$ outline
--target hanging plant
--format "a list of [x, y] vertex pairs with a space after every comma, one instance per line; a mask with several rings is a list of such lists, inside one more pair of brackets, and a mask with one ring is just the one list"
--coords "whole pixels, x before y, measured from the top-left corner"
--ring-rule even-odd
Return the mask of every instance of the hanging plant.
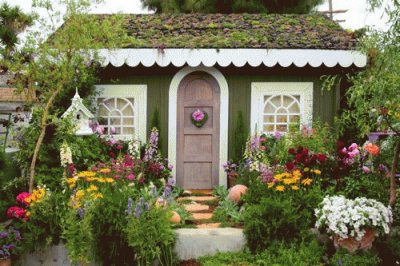
[[208, 119], [208, 114], [204, 111], [200, 111], [202, 110], [198, 109], [191, 113], [191, 120], [194, 125], [199, 128], [203, 126], [206, 123]]

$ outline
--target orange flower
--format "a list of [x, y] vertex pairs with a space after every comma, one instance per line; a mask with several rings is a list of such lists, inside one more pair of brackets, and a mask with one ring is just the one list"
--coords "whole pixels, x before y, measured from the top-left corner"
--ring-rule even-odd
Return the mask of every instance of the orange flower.
[[367, 152], [374, 156], [377, 156], [379, 154], [380, 150], [378, 146], [372, 143], [368, 143], [364, 148]]

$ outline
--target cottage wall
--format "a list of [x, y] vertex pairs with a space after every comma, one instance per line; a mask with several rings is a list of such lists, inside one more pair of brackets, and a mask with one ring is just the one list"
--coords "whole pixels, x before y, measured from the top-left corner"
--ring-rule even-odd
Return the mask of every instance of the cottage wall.
[[[260, 67], [256, 68], [248, 67], [239, 68], [235, 67], [219, 67], [218, 70], [222, 72], [228, 82], [229, 90], [229, 157], [231, 152], [236, 119], [239, 110], [243, 111], [247, 133], [250, 133], [251, 93], [251, 82], [313, 82], [314, 86], [313, 105], [313, 121], [318, 120], [332, 124], [335, 116], [339, 110], [341, 98], [339, 88], [328, 91], [322, 91], [322, 82], [320, 77], [323, 75], [340, 74], [345, 74], [341, 68], [328, 68], [324, 67], [318, 68], [306, 67], [302, 68], [292, 67], [285, 68], [281, 67], [268, 68], [264, 67]], [[166, 156], [168, 149], [168, 129], [169, 87], [173, 77], [181, 68], [171, 67], [162, 68], [160, 67], [152, 67], [148, 68], [139, 66], [134, 68], [124, 66], [119, 68], [111, 67], [105, 68], [101, 73], [101, 84], [143, 84], [147, 85], [147, 128], [149, 133], [151, 129], [151, 119], [156, 108], [158, 109], [160, 114], [162, 145], [162, 151]], [[352, 71], [347, 69], [346, 72]]]

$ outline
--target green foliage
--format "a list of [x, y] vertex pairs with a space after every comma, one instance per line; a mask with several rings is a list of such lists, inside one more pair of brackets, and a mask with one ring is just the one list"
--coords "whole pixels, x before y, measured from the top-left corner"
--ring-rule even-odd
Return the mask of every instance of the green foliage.
[[173, 265], [174, 261], [173, 252], [173, 245], [175, 241], [175, 234], [169, 222], [170, 215], [168, 209], [160, 208], [151, 208], [147, 211], [144, 211], [139, 219], [133, 216], [129, 217], [128, 224], [126, 228], [127, 240], [130, 246], [135, 250], [136, 254], [135, 259], [138, 263], [138, 265], [153, 265], [153, 263], [156, 259], [162, 265]]
[[236, 162], [240, 161], [244, 152], [247, 139], [247, 135], [246, 130], [244, 123], [244, 118], [243, 113], [242, 111], [238, 111], [235, 123], [234, 135], [233, 136], [232, 157], [232, 161]]
[[191, 0], [141, 0], [144, 6], [159, 13], [223, 13], [227, 14], [232, 13], [297, 13], [301, 14], [310, 12], [315, 7], [322, 2], [319, 0], [312, 0], [282, 1], [276, 2], [272, 1], [258, 0], [242, 1], [244, 0], [201, 0], [197, 1]]
[[239, 210], [239, 206], [234, 202], [229, 200], [222, 200], [224, 201], [220, 201], [218, 206], [214, 211], [213, 220], [220, 222], [231, 224], [239, 224], [243, 222], [243, 214], [244, 213]]
[[350, 176], [343, 177], [343, 179], [340, 183], [337, 188], [339, 194], [343, 195], [347, 198], [352, 199], [362, 196], [370, 199], [374, 199], [383, 203], [386, 205], [388, 204], [389, 196], [389, 179], [372, 173], [368, 174], [364, 174], [361, 170], [354, 170], [352, 175]]
[[94, 253], [95, 239], [93, 229], [94, 220], [94, 216], [92, 212], [93, 205], [87, 208], [86, 208], [82, 217], [79, 216], [76, 209], [70, 209], [65, 218], [63, 232], [63, 237], [66, 241], [66, 245], [70, 259], [74, 263], [80, 263], [85, 264], [91, 262], [95, 257]]
[[357, 266], [361, 265], [370, 266], [375, 266], [380, 265], [380, 260], [378, 256], [374, 253], [370, 251], [364, 251], [354, 254], [349, 254], [345, 249], [344, 251], [343, 249], [338, 251], [331, 257], [329, 261], [332, 266], [340, 265], [347, 266]]
[[264, 251], [254, 255], [246, 251], [237, 253], [218, 253], [213, 256], [200, 257], [198, 260], [203, 266], [213, 266], [224, 265], [237, 266], [241, 265], [246, 266], [289, 265], [293, 266], [316, 265], [322, 265], [322, 258], [324, 254], [324, 247], [319, 245], [317, 241], [314, 240], [309, 242], [301, 242], [300, 244], [292, 243], [288, 245], [284, 243], [279, 242], [272, 244], [269, 248]]
[[256, 252], [262, 251], [268, 247], [273, 241], [293, 241], [309, 234], [309, 229], [315, 225], [314, 209], [323, 198], [323, 194], [320, 188], [316, 185], [305, 191], [301, 190], [297, 191], [279, 192], [274, 190], [268, 189], [267, 185], [260, 182], [254, 182], [249, 188], [248, 192], [244, 197], [244, 230], [250, 250]]
[[135, 253], [133, 249], [128, 246], [126, 235], [124, 231], [127, 224], [126, 212], [127, 208], [128, 198], [131, 197], [135, 199], [139, 197], [139, 193], [136, 189], [124, 185], [121, 187], [111, 187], [103, 191], [103, 198], [98, 200], [96, 207], [93, 211], [94, 219], [92, 225], [95, 237], [95, 252], [101, 261], [106, 265], [127, 265], [131, 260]]
[[229, 193], [229, 192], [225, 186], [221, 185], [214, 187], [213, 192], [212, 191], [213, 196], [217, 197], [221, 200], [222, 200], [226, 199]]
[[30, 251], [37, 250], [41, 247], [45, 247], [59, 243], [62, 231], [62, 223], [68, 211], [68, 199], [66, 194], [49, 192], [49, 194], [41, 201], [31, 205], [29, 208], [30, 216], [29, 222], [22, 222], [18, 227], [23, 233], [24, 242], [23, 243], [24, 249]]
[[10, 59], [12, 53], [18, 41], [17, 35], [23, 31], [26, 27], [32, 25], [32, 17], [29, 15], [24, 13], [18, 6], [12, 7], [7, 4], [8, 3], [3, 3], [0, 7], [0, 43], [2, 47], [1, 54], [8, 59]]

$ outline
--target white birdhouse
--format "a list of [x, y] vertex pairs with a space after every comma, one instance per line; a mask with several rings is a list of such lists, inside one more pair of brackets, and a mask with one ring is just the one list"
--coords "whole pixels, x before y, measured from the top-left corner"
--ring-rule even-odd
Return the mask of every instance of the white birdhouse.
[[90, 135], [94, 133], [90, 127], [90, 120], [94, 118], [94, 116], [87, 108], [83, 103], [81, 98], [78, 93], [78, 90], [76, 90], [76, 93], [72, 99], [72, 101], [71, 105], [67, 110], [62, 116], [62, 118], [69, 117], [67, 116], [72, 116], [73, 121], [76, 125], [76, 130], [75, 134], [78, 135]]

